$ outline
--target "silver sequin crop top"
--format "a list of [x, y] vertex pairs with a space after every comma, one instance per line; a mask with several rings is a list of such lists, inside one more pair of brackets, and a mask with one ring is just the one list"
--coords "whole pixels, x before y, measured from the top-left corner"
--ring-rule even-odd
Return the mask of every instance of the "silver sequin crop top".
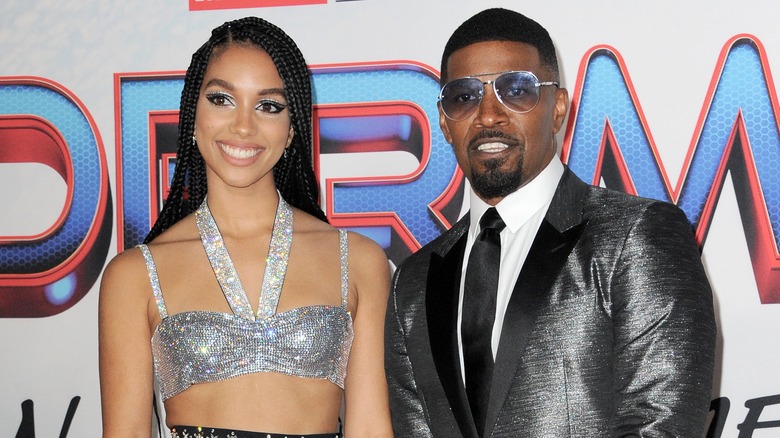
[[340, 229], [341, 289], [341, 306], [318, 305], [292, 309], [281, 313], [275, 313], [283, 282], [292, 235], [292, 212], [281, 197], [273, 233], [257, 317], [253, 313], [215, 223], [204, 201], [196, 215], [204, 246], [220, 285], [234, 314], [211, 311], [188, 311], [168, 316], [164, 302], [155, 265], [149, 250], [145, 245], [138, 245], [144, 256], [161, 320], [151, 339], [155, 373], [164, 401], [194, 384], [220, 381], [247, 374], [262, 372], [274, 372], [301, 377], [328, 379], [343, 389], [347, 363], [354, 333], [351, 317], [346, 308], [348, 287], [347, 233]]

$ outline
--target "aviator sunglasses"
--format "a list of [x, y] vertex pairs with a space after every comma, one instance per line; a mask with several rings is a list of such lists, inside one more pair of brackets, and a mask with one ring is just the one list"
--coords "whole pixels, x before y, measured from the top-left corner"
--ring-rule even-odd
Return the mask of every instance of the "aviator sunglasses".
[[442, 110], [446, 117], [454, 121], [464, 120], [473, 114], [477, 109], [484, 96], [484, 85], [491, 85], [498, 100], [508, 109], [517, 113], [525, 113], [534, 109], [539, 102], [541, 86], [559, 86], [559, 82], [540, 82], [532, 72], [524, 71], [512, 71], [499, 74], [494, 80], [483, 81], [478, 77], [493, 75], [497, 73], [490, 73], [456, 79], [445, 84], [442, 88], [438, 97]]

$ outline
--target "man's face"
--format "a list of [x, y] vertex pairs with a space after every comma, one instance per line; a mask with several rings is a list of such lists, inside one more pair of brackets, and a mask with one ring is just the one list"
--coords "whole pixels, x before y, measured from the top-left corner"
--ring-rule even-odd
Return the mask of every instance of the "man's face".
[[[502, 104], [494, 93], [491, 85], [485, 85], [483, 98], [475, 112], [463, 120], [454, 121], [446, 117], [439, 106], [441, 128], [447, 141], [452, 145], [459, 165], [478, 196], [492, 206], [537, 176], [551, 160], [556, 152], [555, 135], [562, 126], [568, 105], [568, 95], [565, 89], [549, 86], [541, 86], [539, 102], [534, 109], [525, 113], [514, 112]], [[525, 43], [502, 41], [489, 41], [469, 45], [452, 53], [447, 62], [448, 81], [464, 77], [475, 76], [484, 81], [492, 81], [501, 73], [511, 71], [529, 71], [535, 74], [541, 82], [554, 80], [551, 73], [541, 65], [537, 49]]]

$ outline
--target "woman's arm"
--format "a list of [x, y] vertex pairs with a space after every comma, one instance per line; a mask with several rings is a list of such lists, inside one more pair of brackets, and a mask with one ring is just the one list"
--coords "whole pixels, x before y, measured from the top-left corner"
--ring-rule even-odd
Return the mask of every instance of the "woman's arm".
[[99, 301], [99, 360], [103, 431], [103, 437], [149, 437], [152, 411], [153, 389], [153, 374], [150, 325], [148, 309], [153, 296], [140, 250], [131, 249], [115, 257], [106, 268], [102, 277]]
[[390, 277], [388, 260], [383, 250], [371, 240], [358, 234], [350, 233], [349, 242], [349, 273], [351, 286], [357, 289], [356, 311], [353, 316], [355, 335], [348, 364], [346, 382], [346, 407], [344, 427], [345, 438], [358, 437], [393, 437], [390, 415], [388, 393], [384, 367], [384, 322], [390, 283]]

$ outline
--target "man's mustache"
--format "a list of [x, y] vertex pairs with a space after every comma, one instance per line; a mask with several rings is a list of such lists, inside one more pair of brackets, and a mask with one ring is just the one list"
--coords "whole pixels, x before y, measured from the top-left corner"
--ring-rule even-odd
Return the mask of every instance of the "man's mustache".
[[520, 144], [520, 141], [514, 137], [507, 134], [501, 131], [497, 130], [486, 130], [478, 133], [470, 140], [468, 145], [469, 149], [473, 149], [477, 147], [477, 143], [482, 140], [489, 139], [498, 139], [505, 140], [507, 144], [512, 146]]

